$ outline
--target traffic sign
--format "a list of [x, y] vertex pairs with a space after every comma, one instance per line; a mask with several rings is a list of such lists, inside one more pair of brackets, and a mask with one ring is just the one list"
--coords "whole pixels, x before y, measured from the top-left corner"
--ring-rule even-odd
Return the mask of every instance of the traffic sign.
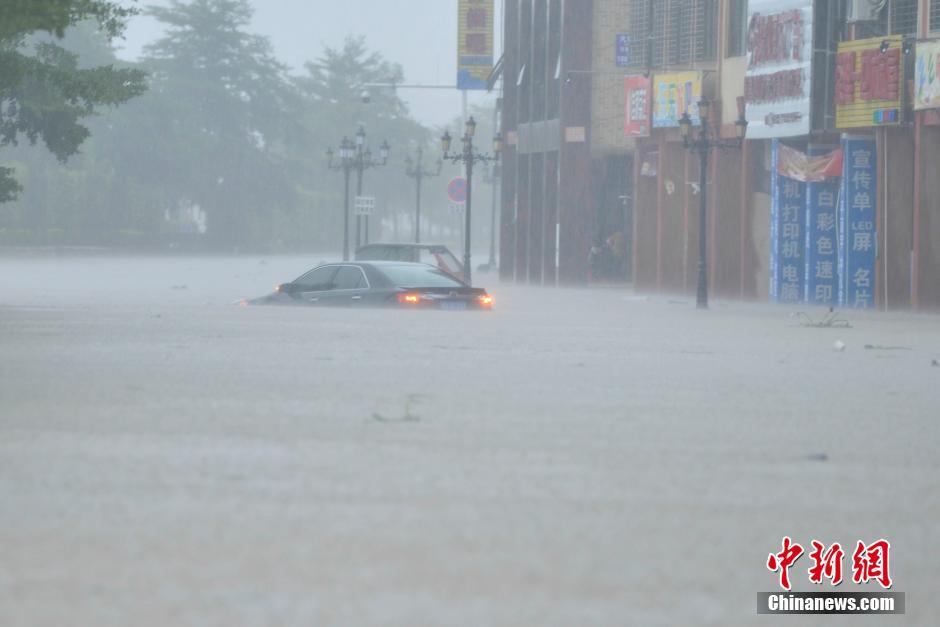
[[361, 196], [357, 196], [355, 199], [355, 214], [361, 216], [370, 216], [374, 213], [375, 203], [375, 197]]
[[448, 197], [453, 203], [466, 203], [467, 187], [467, 180], [461, 177], [456, 177], [449, 182], [447, 189]]

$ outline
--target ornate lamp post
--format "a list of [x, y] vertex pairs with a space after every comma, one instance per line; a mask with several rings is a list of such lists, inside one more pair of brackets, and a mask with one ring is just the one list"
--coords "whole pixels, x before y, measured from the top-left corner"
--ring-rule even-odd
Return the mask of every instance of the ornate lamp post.
[[[355, 136], [355, 141], [351, 141], [345, 136], [342, 141], [339, 150], [339, 161], [334, 163], [335, 152], [329, 147], [326, 152], [329, 169], [344, 172], [344, 246], [343, 257], [344, 261], [349, 261], [349, 224], [350, 196], [349, 189], [351, 172], [355, 171], [357, 175], [357, 196], [362, 196], [363, 176], [365, 170], [383, 166], [387, 164], [390, 148], [386, 140], [380, 145], [379, 159], [374, 159], [371, 150], [365, 145], [366, 135], [364, 129], [361, 125]], [[361, 216], [356, 216], [356, 243], [357, 249], [361, 244], [363, 220]], [[369, 222], [367, 215], [365, 221], [365, 243], [368, 243]]]
[[406, 157], [406, 175], [416, 180], [416, 202], [415, 225], [415, 243], [420, 243], [421, 235], [421, 204], [422, 182], [425, 177], [438, 177], [441, 173], [443, 163], [441, 159], [437, 160], [435, 170], [425, 170], [423, 162], [423, 149], [419, 146], [417, 147], [415, 160], [410, 155]]
[[447, 130], [441, 138], [441, 146], [444, 159], [449, 160], [454, 164], [461, 163], [465, 164], [467, 185], [465, 209], [464, 273], [466, 282], [472, 285], [471, 250], [471, 237], [472, 191], [473, 169], [476, 162], [484, 163], [498, 160], [502, 149], [502, 139], [499, 133], [493, 138], [493, 155], [478, 152], [474, 147], [473, 143], [476, 127], [476, 123], [472, 115], [466, 122], [464, 135], [462, 139], [463, 149], [459, 152], [450, 153], [452, 138]]
[[709, 125], [711, 103], [703, 99], [698, 105], [701, 124], [697, 138], [692, 133], [692, 120], [686, 111], [679, 122], [684, 147], [692, 153], [698, 154], [700, 159], [699, 208], [699, 253], [696, 306], [700, 309], [708, 309], [708, 293], [706, 235], [707, 195], [706, 191], [708, 162], [711, 151], [715, 148], [736, 148], [742, 145], [745, 137], [748, 123], [742, 114], [735, 123], [737, 137], [733, 140], [723, 140], [715, 136]]

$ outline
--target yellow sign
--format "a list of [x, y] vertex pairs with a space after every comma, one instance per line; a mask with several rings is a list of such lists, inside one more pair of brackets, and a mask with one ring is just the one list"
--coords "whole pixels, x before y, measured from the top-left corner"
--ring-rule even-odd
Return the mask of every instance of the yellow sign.
[[920, 110], [940, 108], [940, 39], [931, 41], [918, 41], [916, 47], [915, 76], [915, 96], [914, 109]]
[[655, 75], [653, 83], [653, 128], [659, 128], [678, 127], [683, 114], [688, 113], [694, 125], [700, 124], [698, 103], [702, 98], [702, 73], [693, 71], [681, 72]]
[[457, 88], [461, 90], [486, 90], [486, 80], [492, 71], [494, 59], [494, 0], [458, 0], [458, 67]]
[[902, 48], [903, 36], [892, 36], [839, 43], [836, 64], [835, 98], [836, 104], [836, 127], [841, 128], [858, 128], [901, 124], [903, 111], [902, 100], [903, 94], [904, 68]]

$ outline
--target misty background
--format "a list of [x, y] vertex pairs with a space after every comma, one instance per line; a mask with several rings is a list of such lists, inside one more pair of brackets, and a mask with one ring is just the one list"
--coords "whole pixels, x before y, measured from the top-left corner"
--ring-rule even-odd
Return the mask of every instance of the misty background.
[[[413, 241], [415, 181], [405, 175], [406, 158], [422, 145], [427, 169], [433, 170], [440, 153], [438, 138], [445, 127], [461, 136], [461, 95], [457, 90], [373, 89], [371, 103], [362, 103], [362, 83], [393, 80], [407, 84], [452, 85], [456, 80], [457, 3], [429, 0], [395, 3], [355, 0], [339, 4], [298, 0], [160, 0], [146, 3], [124, 2], [142, 12], [129, 20], [123, 37], [110, 42], [94, 20], [71, 28], [56, 43], [77, 55], [82, 68], [111, 64], [146, 72], [147, 92], [115, 108], [104, 107], [82, 122], [92, 132], [77, 154], [61, 162], [45, 146], [24, 141], [0, 150], [0, 166], [11, 168], [23, 189], [16, 200], [0, 205], [0, 246], [99, 246], [126, 249], [290, 252], [340, 249], [342, 236], [343, 175], [326, 167], [325, 151], [363, 126], [374, 154], [384, 139], [392, 146], [388, 166], [366, 171], [363, 194], [376, 196], [376, 213], [371, 226], [371, 241]], [[460, 166], [444, 164], [440, 177], [425, 179], [422, 208], [423, 241], [439, 241], [460, 250], [461, 215], [446, 198], [446, 182], [463, 173]], [[483, 247], [489, 242], [491, 202], [490, 171], [477, 171], [474, 238]], [[496, 94], [469, 93], [469, 112], [478, 119], [477, 144], [489, 152]], [[27, 41], [27, 47], [52, 37], [38, 34]]]

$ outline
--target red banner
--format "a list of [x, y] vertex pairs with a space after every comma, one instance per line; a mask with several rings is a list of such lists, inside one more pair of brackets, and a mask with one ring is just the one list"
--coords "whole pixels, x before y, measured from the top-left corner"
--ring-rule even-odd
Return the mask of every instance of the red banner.
[[651, 82], [649, 78], [641, 75], [625, 77], [625, 93], [626, 97], [624, 133], [628, 137], [648, 137], [650, 133], [651, 93]]
[[778, 151], [778, 174], [800, 182], [822, 182], [829, 178], [842, 176], [843, 162], [843, 152], [840, 148], [824, 155], [812, 157], [796, 149], [780, 144]]

